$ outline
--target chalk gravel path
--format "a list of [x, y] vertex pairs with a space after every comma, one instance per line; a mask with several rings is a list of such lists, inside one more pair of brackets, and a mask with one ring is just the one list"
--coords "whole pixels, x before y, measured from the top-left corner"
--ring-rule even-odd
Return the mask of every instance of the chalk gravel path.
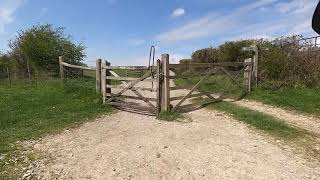
[[[46, 156], [48, 161], [42, 164], [35, 170], [41, 179], [120, 179], [202, 179], [320, 179], [320, 167], [312, 166], [308, 161], [294, 153], [292, 149], [278, 143], [270, 137], [266, 136], [220, 112], [203, 109], [185, 114], [189, 122], [169, 122], [159, 121], [154, 117], [135, 114], [127, 112], [119, 111], [109, 116], [102, 117], [93, 122], [89, 122], [76, 129], [67, 130], [60, 134], [43, 138], [33, 146], [34, 151], [40, 152]], [[175, 91], [177, 95], [185, 94], [187, 91]]]

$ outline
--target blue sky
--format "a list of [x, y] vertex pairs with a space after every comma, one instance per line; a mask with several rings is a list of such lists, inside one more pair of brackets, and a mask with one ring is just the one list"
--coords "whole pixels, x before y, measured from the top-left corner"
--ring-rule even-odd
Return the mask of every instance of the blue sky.
[[311, 28], [311, 17], [318, 0], [193, 0], [90, 0], [0, 0], [0, 52], [8, 50], [7, 44], [9, 39], [13, 38], [18, 30], [27, 28], [35, 24], [49, 23], [57, 26], [66, 27], [66, 32], [72, 35], [73, 40], [78, 43], [83, 42], [87, 47], [87, 62], [92, 65], [96, 58], [108, 59], [113, 65], [135, 65], [147, 63], [150, 45], [156, 45], [157, 57], [162, 53], [169, 53], [172, 61], [177, 61], [182, 58], [189, 58], [194, 50], [201, 48], [220, 45], [223, 41], [250, 38], [275, 38], [283, 35], [300, 34], [311, 36], [315, 35]]

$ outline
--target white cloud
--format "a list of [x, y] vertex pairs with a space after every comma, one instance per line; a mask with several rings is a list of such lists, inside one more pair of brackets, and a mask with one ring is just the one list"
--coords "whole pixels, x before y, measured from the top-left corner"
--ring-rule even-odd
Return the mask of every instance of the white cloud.
[[186, 11], [185, 13], [185, 9], [181, 8], [178, 8], [174, 10], [171, 16], [172, 17], [179, 17], [185, 15]]
[[7, 25], [13, 22], [14, 20], [14, 15], [17, 9], [22, 5], [23, 1], [24, 0], [1, 0], [0, 3], [0, 32], [3, 32], [6, 25]]
[[[279, 34], [284, 35], [296, 33], [313, 33], [310, 25], [313, 11], [317, 3], [317, 0], [292, 0], [287, 3], [280, 2], [280, 0], [261, 0], [235, 9], [233, 12], [226, 15], [222, 14], [209, 14], [203, 17], [191, 21], [181, 26], [165, 32], [161, 33], [156, 36], [156, 39], [163, 43], [170, 43], [203, 38], [208, 37], [215, 37], [220, 39], [241, 38], [266, 37], [272, 37]], [[255, 11], [262, 8], [268, 12]]]

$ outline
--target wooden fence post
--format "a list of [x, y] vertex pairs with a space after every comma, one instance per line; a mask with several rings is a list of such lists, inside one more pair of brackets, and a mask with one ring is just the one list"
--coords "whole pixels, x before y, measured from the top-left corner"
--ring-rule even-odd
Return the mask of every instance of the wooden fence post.
[[162, 72], [163, 78], [161, 88], [162, 86], [161, 97], [162, 95], [161, 104], [161, 111], [170, 111], [170, 93], [169, 68], [169, 54], [162, 54], [161, 56], [161, 60]]
[[[248, 87], [248, 92], [251, 92], [251, 88], [252, 84], [251, 86], [252, 76], [252, 65], [246, 65], [244, 71], [244, 85]], [[247, 63], [249, 62], [252, 63], [252, 58], [248, 58], [250, 59], [245, 59], [244, 62]]]
[[[112, 84], [111, 85], [112, 81], [113, 80], [110, 79], [106, 80], [106, 91], [107, 94], [105, 95], [111, 97], [111, 88], [110, 88]], [[104, 76], [105, 80], [107, 75], [108, 76], [111, 76], [111, 73], [109, 69], [106, 69], [106, 75], [105, 78]], [[110, 66], [112, 64], [110, 62], [106, 61], [106, 66]]]
[[103, 104], [107, 103], [106, 102], [106, 68], [105, 70], [106, 66], [106, 61], [102, 61], [101, 68], [101, 92], [103, 100]]
[[6, 68], [7, 73], [7, 77], [10, 84], [11, 84], [11, 77], [9, 67]]
[[60, 76], [61, 80], [64, 80], [64, 71], [62, 63], [63, 61], [63, 56], [59, 56], [59, 62], [60, 72]]
[[29, 58], [27, 58], [27, 66], [28, 76], [30, 80], [31, 78], [31, 72], [29, 62]]
[[254, 77], [255, 78], [254, 81], [256, 87], [258, 84], [258, 61], [259, 53], [257, 45], [252, 46], [254, 47], [255, 56], [254, 54], [253, 58], [254, 66], [253, 65]]
[[159, 59], [157, 61], [157, 70], [156, 74], [157, 78], [157, 85], [156, 89], [157, 97], [157, 106], [156, 104], [157, 110], [157, 114], [159, 115], [161, 111], [161, 98], [162, 100], [161, 94], [162, 96], [161, 91], [162, 90], [161, 83], [162, 85], [161, 76], [161, 63]]
[[97, 94], [101, 93], [101, 65], [102, 61], [101, 59], [97, 59], [96, 62], [96, 90]]

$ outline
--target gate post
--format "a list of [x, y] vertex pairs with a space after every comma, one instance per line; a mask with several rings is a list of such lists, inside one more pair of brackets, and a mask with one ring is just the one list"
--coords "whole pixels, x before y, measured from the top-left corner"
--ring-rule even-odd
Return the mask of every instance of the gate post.
[[[113, 80], [109, 79], [106, 79], [106, 94], [107, 92], [106, 96], [109, 97], [107, 96], [111, 97], [111, 81]], [[111, 74], [110, 69], [106, 69], [106, 76], [111, 76]], [[110, 66], [112, 64], [110, 62], [106, 61], [106, 66]]]
[[162, 76], [163, 78], [161, 88], [162, 86], [161, 97], [161, 111], [170, 111], [170, 90], [169, 73], [169, 54], [162, 54], [161, 57], [162, 72]]
[[102, 61], [101, 68], [101, 91], [103, 103], [104, 105], [106, 102], [106, 61], [104, 61], [106, 60]]
[[156, 90], [157, 96], [157, 105], [156, 103], [157, 111], [157, 115], [159, 115], [161, 111], [161, 105], [162, 93], [161, 95], [162, 88], [161, 83], [162, 85], [161, 73], [162, 75], [161, 70], [161, 63], [159, 59], [157, 61], [157, 72], [156, 70], [157, 84]]
[[101, 59], [97, 59], [96, 62], [96, 90], [97, 94], [101, 93], [101, 65], [102, 61]]
[[64, 80], [64, 69], [62, 64], [63, 60], [63, 56], [59, 56], [59, 61], [60, 75], [61, 80]]
[[[253, 74], [252, 72], [253, 66], [251, 65], [245, 65], [244, 74], [244, 85], [248, 87], [248, 92], [251, 92], [252, 82], [252, 78]], [[245, 59], [244, 62], [247, 63], [249, 62], [250, 63], [254, 62], [252, 60], [252, 58], [248, 58], [250, 59]]]
[[111, 81], [110, 79], [106, 79], [107, 76], [111, 76], [110, 69], [109, 71], [108, 66], [110, 66], [110, 63], [105, 60], [102, 62], [101, 69], [101, 90], [103, 98], [103, 104], [107, 103], [106, 102], [107, 97], [110, 96], [111, 96]]
[[255, 54], [254, 55], [253, 59], [254, 65], [253, 64], [254, 78], [255, 78], [254, 81], [256, 88], [258, 85], [258, 67], [259, 51], [257, 45], [253, 45]]

